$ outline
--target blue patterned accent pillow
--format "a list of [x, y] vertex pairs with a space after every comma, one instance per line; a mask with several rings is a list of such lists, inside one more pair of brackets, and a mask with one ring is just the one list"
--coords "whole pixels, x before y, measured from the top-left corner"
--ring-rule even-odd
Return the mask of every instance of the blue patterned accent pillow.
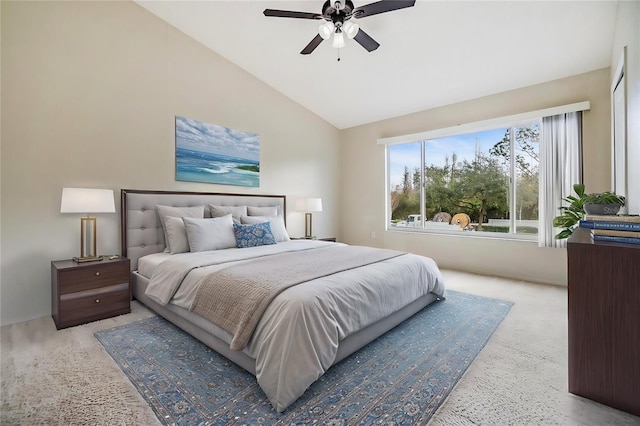
[[270, 227], [270, 222], [262, 222], [264, 223], [246, 224], [238, 224], [234, 223], [233, 226], [238, 248], [243, 248], [276, 244], [276, 241]]

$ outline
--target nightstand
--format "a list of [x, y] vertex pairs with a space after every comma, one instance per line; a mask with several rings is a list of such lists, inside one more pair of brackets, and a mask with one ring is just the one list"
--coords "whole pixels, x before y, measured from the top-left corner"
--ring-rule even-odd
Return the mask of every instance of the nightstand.
[[60, 329], [131, 312], [130, 305], [131, 293], [129, 280], [130, 274], [130, 259], [122, 257], [115, 259], [109, 259], [105, 258], [101, 261], [85, 263], [77, 263], [70, 259], [51, 262], [51, 278], [52, 314], [56, 327]]

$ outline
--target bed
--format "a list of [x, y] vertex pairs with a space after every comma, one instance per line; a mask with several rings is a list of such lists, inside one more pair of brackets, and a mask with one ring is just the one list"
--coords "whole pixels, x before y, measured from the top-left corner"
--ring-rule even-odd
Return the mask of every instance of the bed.
[[[443, 278], [434, 261], [423, 256], [315, 240], [291, 240], [286, 231], [286, 196], [136, 190], [122, 189], [121, 194], [122, 254], [131, 260], [131, 279], [133, 295], [138, 301], [254, 375], [276, 411], [282, 412], [329, 368], [436, 300], [444, 300], [445, 290]], [[212, 241], [225, 241], [229, 224], [237, 232], [249, 229], [262, 232], [265, 222], [269, 222], [274, 241], [245, 248], [211, 247]], [[261, 277], [283, 287], [268, 294], [254, 293], [248, 282], [255, 282], [254, 277]], [[230, 294], [234, 288], [247, 292], [226, 311], [222, 301], [235, 296]], [[249, 328], [229, 328], [224, 319], [238, 315]], [[248, 315], [259, 303], [261, 316]], [[214, 233], [205, 227], [216, 224]], [[222, 292], [221, 288], [223, 281], [228, 287]], [[205, 286], [214, 292], [205, 294]], [[185, 252], [185, 230], [188, 247]]]

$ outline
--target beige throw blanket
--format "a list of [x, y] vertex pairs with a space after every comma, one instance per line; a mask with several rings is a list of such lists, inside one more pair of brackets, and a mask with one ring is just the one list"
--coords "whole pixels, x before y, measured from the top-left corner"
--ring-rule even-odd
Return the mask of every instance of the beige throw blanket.
[[327, 246], [319, 249], [284, 253], [265, 257], [231, 266], [211, 274], [204, 278], [197, 291], [191, 310], [211, 321], [234, 336], [230, 346], [230, 350], [242, 350], [247, 344], [264, 312], [270, 303], [279, 293], [292, 286], [329, 275], [396, 257], [406, 253], [389, 250], [358, 246]]

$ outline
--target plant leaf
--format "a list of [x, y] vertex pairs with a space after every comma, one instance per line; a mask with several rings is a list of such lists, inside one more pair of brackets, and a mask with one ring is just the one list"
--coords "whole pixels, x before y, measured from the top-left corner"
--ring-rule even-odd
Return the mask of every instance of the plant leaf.
[[555, 236], [555, 239], [563, 239], [567, 238], [572, 235], [572, 230], [570, 229], [565, 229], [563, 230]]

